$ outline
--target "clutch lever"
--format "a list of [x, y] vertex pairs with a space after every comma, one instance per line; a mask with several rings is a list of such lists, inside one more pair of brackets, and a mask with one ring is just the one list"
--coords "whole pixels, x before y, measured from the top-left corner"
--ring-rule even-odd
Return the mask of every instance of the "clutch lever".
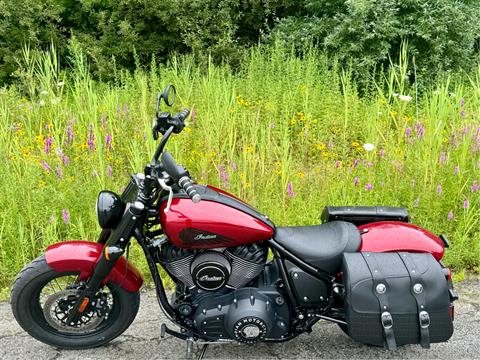
[[169, 212], [171, 205], [173, 197], [173, 189], [168, 185], [166, 183], [165, 179], [158, 179], [158, 181], [163, 190], [168, 191], [169, 193], [167, 202], [167, 206], [165, 207], [164, 212], [166, 214]]

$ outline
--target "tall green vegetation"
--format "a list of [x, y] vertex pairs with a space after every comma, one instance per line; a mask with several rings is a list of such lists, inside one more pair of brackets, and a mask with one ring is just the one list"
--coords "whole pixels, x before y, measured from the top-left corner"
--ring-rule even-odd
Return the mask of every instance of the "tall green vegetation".
[[208, 62], [209, 53], [217, 64], [227, 62], [236, 67], [242, 59], [243, 53], [250, 46], [280, 38], [288, 46], [299, 48], [312, 42], [320, 49], [339, 58], [344, 65], [349, 63], [362, 81], [372, 72], [389, 65], [389, 56], [397, 59], [401, 41], [409, 41], [411, 55], [415, 55], [419, 66], [419, 75], [426, 75], [424, 79], [433, 79], [440, 73], [462, 70], [472, 71], [478, 59], [480, 35], [479, 8], [477, 0], [375, 0], [348, 1], [340, 0], [195, 0], [115, 0], [1, 0], [0, 8], [0, 82], [12, 81], [24, 45], [29, 44], [31, 48], [48, 48], [53, 41], [63, 58], [70, 54], [72, 43], [82, 48], [92, 65], [92, 71], [96, 78], [111, 80], [117, 69], [134, 69], [139, 65], [148, 66], [153, 54], [157, 61], [164, 62], [171, 53], [194, 53], [198, 61]]
[[[251, 203], [281, 225], [318, 224], [323, 205], [395, 205], [408, 207], [415, 223], [447, 236], [451, 242], [444, 261], [458, 269], [477, 269], [480, 264], [480, 176], [480, 68], [469, 74], [468, 83], [439, 82], [420, 96], [417, 116], [414, 89], [405, 79], [412, 66], [404, 48], [399, 58], [380, 79], [367, 85], [369, 92], [359, 95], [351, 69], [342, 67], [333, 59], [314, 50], [305, 51], [301, 57], [277, 44], [268, 48], [250, 50], [234, 73], [228, 65], [198, 67], [190, 56], [173, 56], [167, 66], [150, 65], [149, 70], [117, 71], [113, 82], [106, 84], [92, 79], [85, 56], [78, 48], [70, 60], [73, 67], [68, 73], [59, 68], [57, 53], [24, 53], [24, 66], [19, 72], [21, 84], [4, 88], [0, 91], [0, 150], [3, 162], [0, 185], [0, 284], [7, 287], [15, 273], [50, 244], [69, 239], [95, 240], [99, 232], [94, 209], [97, 192], [105, 188], [120, 192], [127, 182], [130, 173], [141, 171], [156, 147], [149, 131], [157, 92], [169, 81], [178, 87], [176, 110], [186, 106], [192, 108], [192, 117], [183, 133], [172, 138], [168, 148], [199, 182], [219, 186]], [[139, 249], [134, 246], [132, 255], [143, 268]]]

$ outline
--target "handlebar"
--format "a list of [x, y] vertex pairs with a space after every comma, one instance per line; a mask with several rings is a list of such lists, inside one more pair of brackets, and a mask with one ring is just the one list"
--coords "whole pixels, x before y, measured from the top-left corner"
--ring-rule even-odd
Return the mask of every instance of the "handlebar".
[[161, 158], [165, 171], [179, 184], [191, 199], [194, 203], [198, 203], [201, 199], [201, 197], [198, 193], [194, 186], [192, 181], [188, 175], [186, 169], [178, 165], [172, 156], [168, 151], [164, 151]]
[[201, 196], [198, 193], [193, 184], [191, 180], [188, 176], [183, 176], [178, 182], [179, 184], [184, 190], [190, 198], [191, 199], [193, 203], [197, 203], [201, 200]]

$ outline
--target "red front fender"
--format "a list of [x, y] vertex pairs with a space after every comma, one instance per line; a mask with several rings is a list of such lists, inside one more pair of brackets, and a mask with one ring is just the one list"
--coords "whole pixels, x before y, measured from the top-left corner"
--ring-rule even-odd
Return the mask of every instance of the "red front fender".
[[[48, 265], [57, 272], [80, 272], [80, 280], [88, 278], [91, 274], [103, 248], [102, 244], [84, 241], [69, 241], [52, 245], [48, 247], [45, 253], [45, 257]], [[104, 284], [111, 281], [119, 285], [129, 292], [134, 292], [139, 290], [143, 283], [143, 279], [139, 271], [122, 256], [118, 260], [110, 273], [103, 282]]]
[[396, 251], [419, 252], [431, 253], [437, 261], [441, 260], [444, 254], [444, 245], [441, 239], [430, 232], [413, 224], [401, 222], [389, 221], [376, 222], [360, 226], [359, 230], [364, 231], [362, 238], [362, 244], [359, 252], [389, 252]]

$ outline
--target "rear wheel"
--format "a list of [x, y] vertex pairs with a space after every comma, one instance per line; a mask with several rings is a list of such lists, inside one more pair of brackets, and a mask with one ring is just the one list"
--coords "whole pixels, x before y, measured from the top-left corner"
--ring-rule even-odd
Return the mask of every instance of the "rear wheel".
[[66, 319], [69, 311], [78, 299], [81, 285], [78, 281], [79, 273], [71, 272], [57, 272], [50, 268], [46, 262], [45, 257], [41, 256], [30, 263], [19, 273], [12, 287], [11, 305], [14, 316], [23, 329], [36, 339], [58, 348], [77, 349], [96, 347], [107, 343], [125, 331], [135, 318], [139, 307], [139, 292], [129, 292], [117, 285], [110, 283], [99, 289], [94, 298], [85, 310], [82, 317], [74, 324], [67, 324]]

